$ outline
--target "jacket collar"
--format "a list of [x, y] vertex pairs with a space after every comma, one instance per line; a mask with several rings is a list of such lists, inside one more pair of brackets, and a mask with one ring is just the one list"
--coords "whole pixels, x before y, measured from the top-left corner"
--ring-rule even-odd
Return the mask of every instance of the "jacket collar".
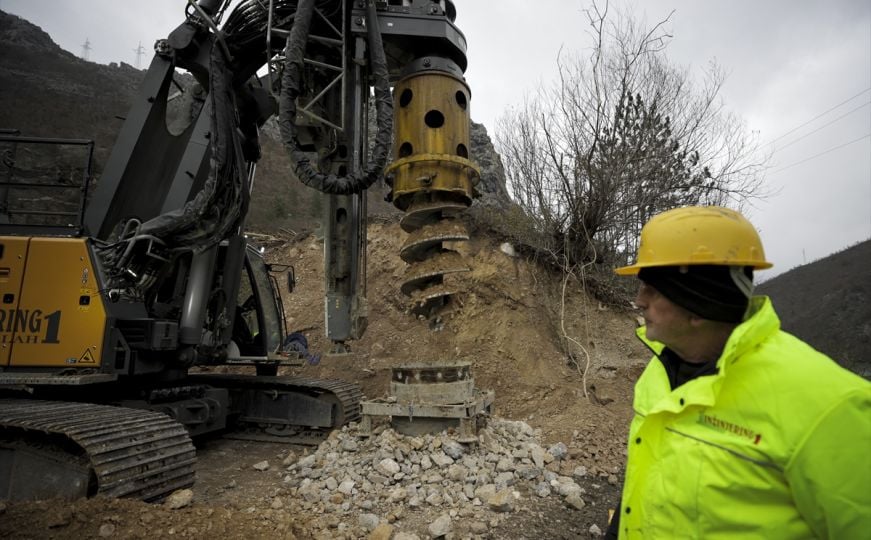
[[737, 326], [730, 336], [718, 361], [718, 367], [722, 372], [742, 358], [745, 354], [772, 335], [780, 330], [780, 321], [769, 298], [765, 296], [756, 296], [751, 299], [747, 317], [741, 324]]
[[651, 368], [655, 370], [657, 379], [662, 379], [662, 383], [656, 383], [657, 390], [644, 392], [636, 397], [636, 408], [649, 409], [648, 414], [662, 411], [677, 412], [690, 405], [713, 406], [724, 377], [730, 366], [739, 361], [750, 350], [780, 329], [780, 322], [768, 297], [764, 296], [756, 296], [751, 299], [746, 319], [735, 328], [726, 343], [717, 363], [718, 373], [700, 377], [689, 382], [672, 392], [670, 388], [664, 367], [658, 357], [666, 347], [663, 343], [647, 339], [645, 326], [638, 328], [636, 333], [639, 338], [656, 355], [657, 360]]

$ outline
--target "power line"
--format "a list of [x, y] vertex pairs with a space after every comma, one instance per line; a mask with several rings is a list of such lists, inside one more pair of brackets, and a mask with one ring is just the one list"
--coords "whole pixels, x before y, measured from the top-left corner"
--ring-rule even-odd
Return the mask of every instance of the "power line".
[[821, 130], [826, 127], [851, 114], [856, 111], [869, 105], [871, 105], [871, 100], [855, 108], [827, 123], [810, 132], [807, 133], [781, 147], [776, 149], [773, 153], [779, 152], [797, 142]]
[[831, 148], [827, 150], [799, 161], [775, 170], [770, 174], [776, 174], [790, 168], [801, 164], [839, 149], [855, 143], [867, 138], [871, 137], [871, 132], [863, 136], [835, 147]]
[[771, 144], [793, 133], [799, 129], [811, 123], [848, 102], [871, 90], [871, 87], [870, 87], [843, 101], [805, 122], [776, 138], [766, 143], [766, 146]]

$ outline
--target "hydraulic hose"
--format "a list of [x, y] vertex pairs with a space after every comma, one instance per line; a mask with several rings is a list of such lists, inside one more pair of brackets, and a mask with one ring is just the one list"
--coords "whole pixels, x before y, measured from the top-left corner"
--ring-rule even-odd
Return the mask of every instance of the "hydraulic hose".
[[300, 96], [304, 64], [304, 56], [315, 0], [301, 0], [298, 5], [292, 28], [287, 43], [285, 69], [282, 78], [282, 89], [279, 101], [280, 118], [279, 125], [282, 141], [291, 159], [291, 170], [303, 184], [329, 194], [347, 194], [358, 193], [374, 184], [382, 176], [392, 138], [392, 100], [390, 92], [388, 70], [374, 2], [370, 0], [367, 7], [367, 35], [369, 43], [370, 67], [375, 80], [376, 119], [378, 127], [371, 158], [368, 162], [364, 173], [360, 176], [351, 175], [339, 176], [318, 172], [312, 165], [308, 154], [302, 150], [294, 123], [297, 111], [296, 100]]
[[142, 224], [139, 235], [153, 235], [160, 238], [175, 251], [202, 251], [221, 241], [229, 232], [238, 227], [243, 209], [249, 196], [244, 188], [245, 173], [240, 166], [243, 160], [236, 136], [235, 109], [231, 74], [222, 48], [213, 47], [211, 51], [209, 96], [212, 102], [211, 114], [212, 152], [211, 168], [202, 189], [181, 208], [160, 215]]

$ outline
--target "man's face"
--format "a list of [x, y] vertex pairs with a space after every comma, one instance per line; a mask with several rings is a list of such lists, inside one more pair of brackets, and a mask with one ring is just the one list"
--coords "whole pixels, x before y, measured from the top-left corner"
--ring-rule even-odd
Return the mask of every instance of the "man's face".
[[688, 311], [672, 302], [647, 283], [641, 282], [635, 301], [636, 306], [641, 309], [646, 325], [646, 335], [648, 339], [661, 342], [673, 349], [684, 342], [685, 337], [694, 331], [691, 322], [693, 315]]

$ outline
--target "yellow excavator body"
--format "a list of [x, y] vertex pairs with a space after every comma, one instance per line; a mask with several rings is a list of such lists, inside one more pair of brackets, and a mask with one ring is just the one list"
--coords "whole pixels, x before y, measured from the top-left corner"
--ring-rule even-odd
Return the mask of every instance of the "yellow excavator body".
[[1, 252], [0, 257], [0, 365], [12, 367], [26, 366], [39, 367], [100, 367], [102, 361], [103, 339], [106, 326], [106, 316], [86, 238], [18, 237], [0, 237]]

